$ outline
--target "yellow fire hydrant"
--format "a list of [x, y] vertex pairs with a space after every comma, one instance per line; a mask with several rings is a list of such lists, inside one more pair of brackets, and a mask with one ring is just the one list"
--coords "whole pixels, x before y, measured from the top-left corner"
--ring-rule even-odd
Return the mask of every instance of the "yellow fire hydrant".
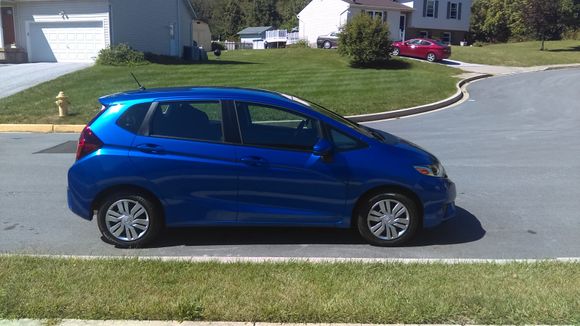
[[56, 98], [57, 101], [54, 103], [58, 106], [59, 112], [59, 117], [64, 117], [68, 115], [69, 105], [70, 107], [70, 102], [68, 96], [65, 95], [63, 91], [60, 91]]

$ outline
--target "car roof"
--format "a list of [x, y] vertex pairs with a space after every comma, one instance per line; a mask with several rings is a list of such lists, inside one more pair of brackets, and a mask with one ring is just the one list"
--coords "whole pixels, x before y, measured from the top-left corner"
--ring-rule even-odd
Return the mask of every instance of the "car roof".
[[290, 101], [280, 93], [266, 90], [244, 88], [204, 86], [194, 86], [190, 87], [158, 88], [126, 91], [101, 97], [99, 100], [103, 105], [108, 105], [126, 101], [145, 100], [149, 100], [153, 101], [158, 100], [174, 98], [225, 99], [240, 99]]

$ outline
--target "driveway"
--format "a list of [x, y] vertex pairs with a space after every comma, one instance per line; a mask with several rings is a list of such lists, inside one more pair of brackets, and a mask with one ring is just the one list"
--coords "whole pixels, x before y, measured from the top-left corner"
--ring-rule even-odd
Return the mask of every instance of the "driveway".
[[[74, 160], [74, 143], [79, 135], [53, 134], [0, 134], [0, 247], [0, 252], [53, 254], [108, 255], [274, 257], [472, 258], [541, 258], [580, 257], [580, 190], [579, 184], [580, 159], [580, 94], [576, 91], [580, 81], [580, 70], [542, 72], [496, 77], [476, 82], [469, 87], [471, 98], [456, 107], [418, 116], [368, 124], [404, 137], [425, 147], [441, 159], [458, 189], [458, 217], [439, 227], [422, 233], [410, 246], [399, 248], [380, 248], [367, 245], [351, 230], [306, 229], [194, 229], [169, 231], [149, 249], [119, 250], [102, 242], [95, 222], [85, 221], [69, 212], [66, 202], [66, 171]], [[32, 154], [45, 149], [50, 149], [40, 154]]]
[[89, 63], [30, 63], [26, 64], [0, 64], [0, 98], [6, 97], [37, 85], [57, 78], [70, 73], [87, 68], [92, 65]]

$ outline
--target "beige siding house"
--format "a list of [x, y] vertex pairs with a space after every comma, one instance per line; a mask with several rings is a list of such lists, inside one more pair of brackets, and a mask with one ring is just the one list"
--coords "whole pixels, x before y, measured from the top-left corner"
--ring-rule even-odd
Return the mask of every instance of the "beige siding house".
[[454, 44], [458, 44], [465, 39], [467, 33], [469, 32], [472, 0], [418, 0], [410, 1], [406, 0], [401, 2], [406, 5], [415, 9], [408, 23], [407, 34], [407, 38], [414, 38], [419, 37], [440, 39], [445, 42]]

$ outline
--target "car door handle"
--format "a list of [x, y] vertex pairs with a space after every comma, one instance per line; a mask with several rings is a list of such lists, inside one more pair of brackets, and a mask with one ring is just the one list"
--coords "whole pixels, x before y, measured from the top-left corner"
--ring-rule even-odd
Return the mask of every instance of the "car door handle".
[[142, 144], [137, 146], [136, 146], [139, 151], [150, 154], [164, 154], [165, 152], [163, 148], [161, 146], [153, 144]]
[[250, 156], [246, 157], [242, 157], [240, 160], [242, 163], [253, 166], [262, 166], [266, 165], [267, 161], [262, 158], [254, 156]]

